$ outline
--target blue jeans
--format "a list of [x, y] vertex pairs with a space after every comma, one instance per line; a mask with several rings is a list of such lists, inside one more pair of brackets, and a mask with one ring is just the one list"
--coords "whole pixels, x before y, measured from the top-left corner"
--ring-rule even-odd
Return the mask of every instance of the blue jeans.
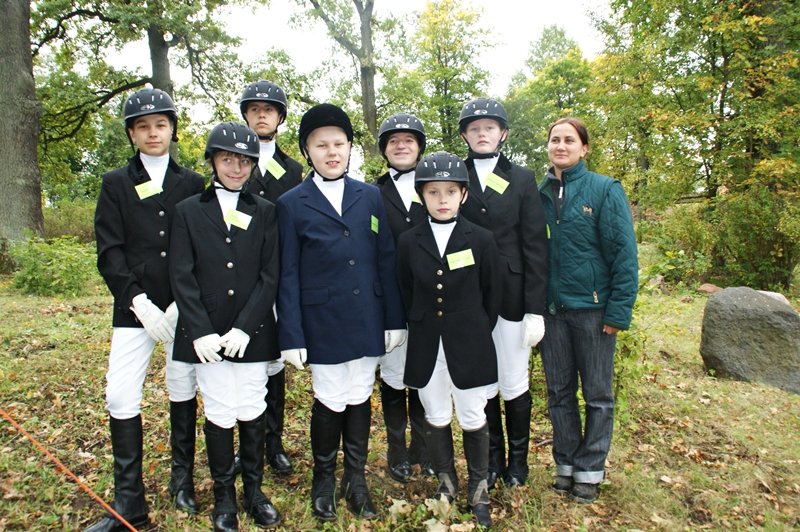
[[[614, 407], [613, 386], [614, 359], [616, 336], [603, 333], [603, 310], [575, 310], [545, 316], [545, 335], [539, 346], [542, 358], [548, 393], [548, 407], [554, 433], [553, 442], [553, 453], [558, 475], [572, 476], [575, 482], [597, 484], [603, 480], [605, 463], [612, 439]], [[585, 424], [582, 430], [577, 394], [579, 376], [586, 407]]]

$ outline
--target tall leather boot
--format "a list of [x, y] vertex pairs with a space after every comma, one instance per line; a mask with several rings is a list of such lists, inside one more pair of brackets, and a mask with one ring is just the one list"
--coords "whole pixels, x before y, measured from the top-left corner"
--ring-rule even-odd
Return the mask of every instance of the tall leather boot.
[[358, 405], [348, 405], [344, 412], [344, 421], [342, 430], [344, 457], [344, 470], [342, 480], [341, 492], [347, 501], [348, 509], [354, 514], [366, 519], [371, 519], [377, 517], [377, 512], [371, 500], [365, 477], [365, 472], [368, 450], [368, 444], [371, 422], [371, 407], [370, 400], [369, 399]]
[[244, 509], [252, 518], [257, 527], [264, 528], [272, 527], [281, 522], [281, 517], [270, 501], [261, 490], [264, 468], [265, 422], [265, 412], [251, 421], [238, 421], [239, 428], [241, 473], [244, 490]]
[[506, 469], [506, 464], [505, 445], [499, 394], [493, 398], [489, 399], [485, 408], [485, 412], [487, 420], [489, 436], [489, 459], [487, 483], [489, 490], [494, 489], [498, 479], [502, 478]]
[[426, 424], [424, 409], [419, 398], [418, 390], [408, 388], [408, 415], [411, 428], [410, 441], [408, 449], [409, 461], [412, 464], [419, 464], [423, 475], [430, 476], [434, 476], [435, 474], [427, 448], [425, 436]]
[[266, 417], [266, 458], [272, 471], [280, 475], [287, 475], [293, 473], [293, 466], [282, 444], [282, 436], [284, 425], [285, 397], [285, 369], [268, 378], [266, 400], [267, 404]]
[[435, 495], [436, 499], [443, 495], [451, 504], [456, 498], [458, 493], [458, 480], [455, 468], [453, 438], [451, 426], [436, 427], [426, 422], [426, 443], [439, 484]]
[[504, 477], [505, 484], [512, 487], [524, 485], [527, 481], [529, 469], [527, 460], [528, 456], [530, 436], [531, 406], [531, 394], [527, 391], [518, 397], [509, 401], [505, 401], [506, 427], [508, 438], [508, 465]]
[[315, 398], [312, 408], [311, 429], [311, 442], [314, 465], [311, 495], [312, 499], [312, 513], [319, 519], [325, 521], [331, 521], [336, 519], [335, 490], [335, 474], [337, 455], [341, 437], [344, 414], [331, 410]]
[[197, 406], [196, 397], [187, 401], [179, 402], [170, 402], [170, 436], [172, 460], [171, 467], [171, 477], [169, 485], [169, 493], [173, 498], [176, 508], [193, 515], [198, 514], [198, 507], [195, 500], [193, 477], [193, 468], [195, 455]]
[[[129, 523], [136, 528], [144, 528], [150, 525], [142, 477], [143, 441], [142, 418], [138, 415], [132, 418], [121, 420], [109, 416], [111, 438], [114, 461], [114, 489], [115, 499], [113, 505], [114, 509]], [[86, 532], [108, 532], [125, 531], [129, 529], [111, 515], [106, 515], [98, 522], [86, 529]]]
[[407, 422], [406, 399], [406, 389], [396, 390], [385, 382], [380, 381], [380, 392], [387, 437], [387, 452], [388, 472], [393, 479], [403, 483], [408, 482], [411, 476], [411, 468], [406, 447], [405, 436]]
[[487, 480], [489, 457], [489, 434], [487, 424], [474, 431], [463, 431], [463, 445], [466, 458], [469, 477], [468, 482], [468, 494], [469, 506], [479, 525], [487, 528], [492, 525], [492, 521], [489, 508], [489, 500]]
[[238, 524], [235, 487], [234, 462], [233, 428], [225, 429], [214, 424], [210, 421], [206, 420], [204, 427], [209, 467], [213, 482], [213, 488], [215, 504], [212, 514], [214, 532], [231, 532], [238, 531]]

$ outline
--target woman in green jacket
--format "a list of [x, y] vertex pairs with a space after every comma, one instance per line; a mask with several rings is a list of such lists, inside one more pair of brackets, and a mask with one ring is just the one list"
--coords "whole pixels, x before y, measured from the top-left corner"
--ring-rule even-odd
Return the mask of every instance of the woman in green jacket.
[[[562, 118], [551, 125], [548, 137], [548, 155], [553, 166], [539, 188], [549, 231], [549, 276], [545, 335], [540, 347], [548, 390], [548, 406], [554, 432], [553, 454], [557, 469], [553, 489], [580, 502], [592, 502], [598, 497], [598, 486], [605, 476], [605, 463], [612, 437], [614, 400], [612, 388], [616, 333], [629, 327], [638, 286], [638, 265], [635, 235], [628, 201], [619, 181], [588, 171], [583, 160], [589, 150], [589, 135], [583, 123], [575, 118]], [[586, 406], [585, 422], [582, 428], [577, 396], [579, 378]]]

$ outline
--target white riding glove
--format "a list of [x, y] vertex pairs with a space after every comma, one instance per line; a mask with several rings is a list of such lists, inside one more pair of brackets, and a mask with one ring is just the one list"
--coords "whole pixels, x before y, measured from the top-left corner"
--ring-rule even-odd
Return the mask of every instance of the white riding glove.
[[177, 324], [179, 314], [176, 302], [172, 302], [167, 308], [165, 312], [165, 317], [172, 330], [175, 331]]
[[168, 343], [174, 341], [174, 327], [171, 328], [163, 312], [143, 293], [134, 297], [130, 308], [134, 313], [150, 337], [157, 341]]
[[241, 359], [243, 357], [250, 340], [250, 336], [243, 331], [237, 328], [233, 328], [221, 337], [220, 342], [220, 346], [225, 347], [224, 356], [233, 358], [237, 356]]
[[522, 341], [522, 346], [523, 348], [536, 346], [542, 339], [545, 333], [545, 327], [543, 315], [531, 314], [525, 314], [522, 321], [523, 330]]
[[400, 346], [405, 342], [407, 337], [407, 333], [406, 329], [401, 329], [399, 330], [387, 330], [384, 332], [385, 342], [385, 353], [388, 353]]
[[290, 349], [281, 351], [281, 356], [280, 360], [285, 363], [289, 363], [293, 365], [299, 370], [303, 370], [304, 368], [303, 364], [307, 361], [307, 350], [304, 348], [298, 348], [296, 349]]
[[199, 359], [202, 363], [213, 362], [218, 362], [222, 360], [222, 357], [217, 353], [221, 348], [221, 338], [218, 334], [214, 333], [195, 339], [193, 343], [195, 351]]

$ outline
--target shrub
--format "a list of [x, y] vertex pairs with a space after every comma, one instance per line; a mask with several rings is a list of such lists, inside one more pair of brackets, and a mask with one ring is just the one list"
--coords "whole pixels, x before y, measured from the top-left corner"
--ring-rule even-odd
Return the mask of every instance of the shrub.
[[99, 282], [99, 275], [96, 268], [96, 256], [94, 246], [90, 244], [80, 243], [76, 237], [60, 237], [49, 240], [31, 236], [27, 240], [12, 242], [10, 253], [17, 267], [14, 277], [14, 286], [28, 294], [48, 296], [59, 295], [75, 296], [87, 294]]
[[700, 204], [691, 204], [687, 205], [677, 205], [665, 212], [658, 223], [646, 228], [646, 234], [655, 244], [660, 254], [644, 272], [647, 279], [661, 274], [667, 284], [692, 284], [704, 281], [711, 271], [710, 251], [713, 245], [714, 233], [710, 224], [704, 220], [704, 206]]
[[89, 243], [94, 241], [94, 213], [96, 201], [84, 198], [71, 200], [66, 199], [61, 200], [43, 210], [45, 237], [49, 239], [65, 236], [73, 236], [83, 243]]
[[716, 236], [712, 254], [715, 275], [730, 285], [743, 285], [758, 289], [790, 288], [793, 271], [800, 261], [800, 232], [797, 228], [797, 222], [790, 219], [800, 210], [797, 197], [775, 193], [763, 185], [716, 198], [715, 208], [712, 215]]

